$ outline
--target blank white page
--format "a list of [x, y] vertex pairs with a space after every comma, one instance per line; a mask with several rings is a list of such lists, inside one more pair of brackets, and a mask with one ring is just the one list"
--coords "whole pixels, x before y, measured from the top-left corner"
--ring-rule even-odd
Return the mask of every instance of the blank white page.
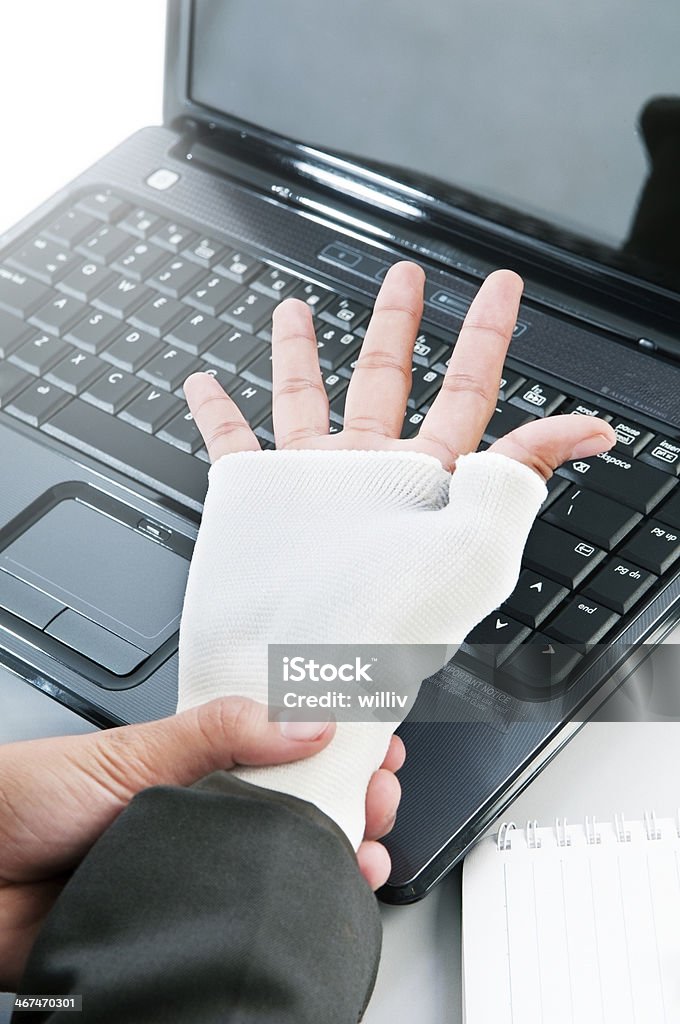
[[642, 822], [625, 822], [626, 841], [620, 842], [613, 823], [597, 823], [598, 843], [588, 843], [583, 826], [567, 826], [568, 845], [559, 845], [553, 828], [537, 828], [530, 844], [523, 828], [510, 831], [510, 849], [498, 850], [495, 836], [484, 840], [466, 857], [463, 874], [463, 945], [465, 1024], [622, 1024], [676, 1024], [680, 1019], [680, 843], [676, 821], [661, 818], [655, 824], [659, 839], [650, 839]]

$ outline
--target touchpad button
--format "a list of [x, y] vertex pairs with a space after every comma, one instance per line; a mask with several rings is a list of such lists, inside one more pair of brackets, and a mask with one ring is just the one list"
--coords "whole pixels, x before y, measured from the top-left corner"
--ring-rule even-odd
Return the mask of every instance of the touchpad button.
[[53, 506], [0, 553], [0, 568], [23, 580], [150, 654], [178, 630], [189, 564], [186, 558], [103, 512], [75, 499], [66, 499]]

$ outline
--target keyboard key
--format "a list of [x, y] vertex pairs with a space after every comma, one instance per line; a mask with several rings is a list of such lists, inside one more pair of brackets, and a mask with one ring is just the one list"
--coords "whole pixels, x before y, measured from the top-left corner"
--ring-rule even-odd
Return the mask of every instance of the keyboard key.
[[99, 354], [107, 344], [121, 329], [121, 325], [119, 321], [108, 314], [93, 310], [90, 315], [80, 321], [65, 334], [66, 339], [79, 347], [95, 354]]
[[9, 256], [7, 262], [12, 266], [47, 284], [54, 284], [76, 261], [74, 256], [56, 243], [44, 237], [40, 236], [17, 252]]
[[[116, 467], [130, 476], [148, 484], [184, 503], [188, 500], [196, 509], [202, 504], [207, 488], [207, 465], [200, 460], [175, 449], [154, 437], [149, 436], [120, 418], [113, 417], [78, 399], [73, 399], [41, 428], [47, 433], [109, 465]], [[164, 399], [171, 397], [163, 394]]]
[[205, 269], [211, 269], [221, 258], [225, 251], [225, 247], [219, 242], [208, 237], [204, 237], [192, 242], [192, 243], [182, 251], [182, 255], [188, 259], [196, 263]]
[[566, 395], [554, 388], [533, 380], [528, 380], [510, 400], [511, 404], [515, 405], [519, 408], [541, 417], [549, 416], [559, 408], [566, 399]]
[[586, 585], [582, 591], [585, 595], [605, 605], [620, 614], [626, 614], [636, 603], [657, 581], [658, 577], [627, 560], [616, 556], [607, 561], [605, 565]]
[[561, 412], [565, 414], [581, 415], [602, 418], [608, 421], [612, 420], [612, 414], [605, 411], [598, 406], [595, 406], [582, 402], [579, 398], [568, 403]]
[[88, 214], [108, 223], [114, 223], [128, 211], [129, 205], [123, 200], [109, 192], [101, 191], [84, 198], [77, 205], [77, 209], [82, 210]]
[[90, 261], [80, 263], [68, 271], [67, 275], [58, 282], [57, 289], [82, 301], [88, 303], [113, 280], [113, 276], [107, 268], [100, 264]]
[[119, 255], [113, 264], [113, 268], [125, 276], [140, 281], [150, 276], [167, 258], [165, 251], [149, 242], [139, 241]]
[[607, 550], [612, 550], [641, 521], [642, 516], [623, 505], [583, 488], [572, 487], [541, 516], [546, 521], [584, 538]]
[[413, 361], [416, 365], [424, 367], [431, 370], [437, 362], [449, 353], [451, 346], [440, 339], [435, 337], [429, 333], [420, 333], [417, 337], [414, 345], [413, 356]]
[[647, 513], [674, 487], [674, 481], [667, 473], [659, 471], [621, 453], [608, 451], [592, 458], [567, 462], [557, 469], [557, 473], [600, 493], [616, 501], [620, 501], [637, 511]]
[[663, 522], [680, 529], [680, 488], [676, 488], [669, 500], [665, 502], [661, 507], [655, 510], [655, 516]]
[[44, 229], [44, 234], [58, 243], [71, 248], [82, 239], [84, 235], [92, 232], [95, 226], [90, 215], [82, 210], [75, 209], [67, 211]]
[[139, 372], [139, 376], [157, 386], [169, 391], [173, 391], [182, 384], [186, 377], [198, 368], [196, 359], [185, 351], [165, 345], [150, 361], [145, 364]]
[[200, 268], [195, 264], [178, 256], [162, 265], [157, 272], [147, 283], [152, 287], [174, 298], [179, 298], [191, 289], [203, 276]]
[[84, 400], [111, 414], [115, 414], [143, 389], [143, 383], [137, 378], [119, 369], [108, 367], [106, 372], [85, 390], [81, 396]]
[[520, 574], [519, 579], [514, 591], [503, 605], [501, 610], [534, 629], [538, 627], [557, 607], [568, 594], [568, 590], [554, 581], [524, 568]]
[[135, 208], [127, 212], [119, 224], [122, 229], [142, 239], [147, 239], [163, 229], [164, 223], [157, 215], [150, 211], [139, 208]]
[[154, 294], [151, 290], [142, 283], [134, 281], [129, 278], [122, 277], [115, 280], [101, 293], [93, 300], [92, 305], [120, 319], [127, 319], [140, 304], [146, 301], [150, 301]]
[[267, 389], [245, 382], [241, 382], [229, 393], [236, 403], [251, 427], [258, 425], [267, 415], [271, 414], [271, 394]]
[[101, 355], [104, 359], [132, 373], [136, 373], [153, 356], [161, 350], [162, 342], [148, 334], [135, 328], [131, 328], [113, 342]]
[[21, 390], [31, 382], [30, 376], [18, 367], [4, 361], [0, 363], [0, 408], [4, 408]]
[[184, 301], [203, 312], [215, 317], [222, 313], [235, 298], [241, 290], [240, 285], [215, 274], [201, 280], [195, 288], [185, 296]]
[[480, 622], [466, 637], [461, 647], [463, 652], [487, 664], [496, 667], [501, 664], [513, 653], [517, 646], [529, 637], [530, 631], [524, 624], [517, 622], [500, 610], [497, 610]]
[[59, 363], [45, 375], [45, 379], [71, 394], [79, 394], [97, 379], [100, 374], [106, 369], [106, 365], [94, 355], [72, 350], [70, 355]]
[[272, 359], [271, 348], [268, 348], [253, 362], [243, 371], [241, 375], [243, 379], [259, 385], [266, 388], [270, 391], [272, 390]]
[[622, 452], [627, 452], [631, 455], [637, 455], [653, 437], [652, 431], [646, 428], [627, 420], [614, 416], [611, 420], [611, 425], [615, 432], [617, 437], [615, 449]]
[[425, 413], [421, 412], [412, 412], [407, 409], [401, 434], [401, 438], [406, 439], [413, 437], [417, 434], [425, 417]]
[[186, 410], [186, 404], [157, 387], [153, 386], [148, 388], [140, 394], [120, 412], [119, 418], [128, 422], [148, 433], [155, 433], [170, 419]]
[[310, 282], [299, 283], [290, 295], [305, 302], [312, 310], [315, 317], [331, 300], [336, 293]]
[[200, 312], [196, 312], [180, 322], [166, 335], [166, 340], [171, 344], [176, 345], [196, 355], [201, 354], [221, 332], [225, 330], [224, 324]]
[[353, 334], [329, 325], [322, 324], [317, 332], [318, 358], [321, 367], [332, 371], [338, 370], [341, 365], [358, 354], [362, 343], [362, 339]]
[[6, 411], [12, 415], [34, 426], [39, 426], [68, 401], [69, 397], [65, 392], [51, 384], [34, 380], [31, 385], [23, 390], [6, 405]]
[[531, 421], [535, 417], [524, 410], [500, 401], [484, 432], [484, 440], [490, 443], [520, 426]]
[[130, 236], [117, 228], [106, 225], [102, 225], [92, 234], [87, 236], [76, 247], [76, 251], [87, 257], [91, 261], [108, 265], [123, 251], [130, 246]]
[[365, 329], [360, 326], [368, 320], [370, 313], [370, 309], [358, 301], [345, 297], [336, 297], [320, 314], [320, 319], [348, 331], [355, 333], [365, 334]]
[[668, 527], [659, 520], [653, 519], [644, 524], [628, 541], [620, 552], [621, 558], [628, 558], [639, 565], [658, 575], [664, 573], [676, 560], [680, 552], [680, 538], [678, 529]]
[[347, 387], [347, 380], [337, 374], [331, 373], [323, 376], [323, 383], [330, 402], [340, 394], [344, 394]]
[[609, 608], [581, 595], [577, 595], [571, 599], [550, 624], [544, 627], [544, 631], [549, 637], [570, 645], [583, 652], [590, 646], [599, 642], [621, 618]]
[[154, 233], [151, 237], [151, 241], [155, 244], [174, 253], [179, 253], [182, 249], [190, 247], [194, 242], [197, 237], [196, 233], [187, 227], [180, 224], [163, 222], [159, 230]]
[[261, 442], [266, 442], [267, 447], [275, 445], [275, 440], [273, 424], [273, 420], [271, 416], [268, 416], [264, 421], [255, 428], [254, 432], [255, 434]]
[[257, 292], [249, 291], [239, 297], [234, 304], [227, 308], [222, 314], [222, 319], [232, 323], [240, 329], [250, 333], [256, 334], [265, 324], [269, 322], [276, 303], [267, 297]]
[[680, 442], [666, 437], [656, 436], [645, 449], [640, 457], [642, 461], [662, 471], [676, 476], [680, 475]]
[[190, 412], [185, 411], [167, 423], [158, 433], [158, 437], [183, 451], [193, 454], [202, 446], [203, 440]]
[[329, 412], [330, 420], [336, 424], [340, 425], [344, 422], [345, 403], [346, 398], [345, 389], [343, 391], [337, 394], [329, 404]]
[[262, 352], [266, 350], [268, 346], [260, 340], [239, 330], [228, 330], [226, 334], [213, 343], [208, 350], [203, 353], [203, 358], [207, 361], [228, 370], [233, 373], [239, 373]]
[[43, 333], [39, 333], [32, 336], [18, 349], [10, 357], [10, 361], [25, 370], [37, 376], [41, 376], [68, 352], [68, 346], [53, 336]]
[[25, 274], [4, 265], [0, 265], [0, 310], [4, 310], [25, 320], [30, 314], [47, 300], [53, 293], [48, 289]]
[[558, 582], [570, 589], [580, 585], [583, 581], [605, 557], [605, 552], [588, 542], [579, 540], [572, 535], [539, 519], [533, 526], [528, 539], [524, 554], [524, 562], [527, 567]]
[[0, 310], [0, 358], [6, 358], [18, 347], [21, 342], [27, 335], [30, 328], [20, 319], [6, 312]]
[[417, 365], [413, 367], [412, 385], [407, 404], [410, 409], [420, 409], [436, 397], [441, 387], [444, 377], [440, 374], [433, 370], [425, 370]]
[[558, 643], [542, 633], [535, 633], [528, 643], [521, 644], [503, 666], [504, 672], [519, 680], [537, 696], [548, 697], [552, 688], [559, 687], [581, 661], [581, 654], [571, 646]]
[[499, 401], [507, 401], [521, 386], [526, 384], [526, 378], [515, 372], [510, 370], [504, 369], [499, 386]]
[[86, 314], [87, 310], [81, 301], [69, 295], [59, 294], [37, 310], [29, 319], [32, 324], [49, 333], [60, 336], [65, 335], [72, 326]]
[[[233, 374], [221, 367], [215, 367], [201, 360], [195, 368], [195, 372], [205, 372], [214, 378], [228, 394], [235, 387], [240, 384], [245, 384], [245, 382], [240, 380], [237, 376]], [[183, 381], [174, 393], [181, 399], [185, 400]]]
[[241, 284], [247, 284], [265, 268], [265, 264], [251, 255], [241, 252], [229, 252], [221, 257], [216, 263], [213, 269], [218, 273]]
[[299, 282], [299, 278], [276, 267], [267, 267], [252, 283], [253, 290], [258, 291], [278, 301], [291, 294]]
[[186, 306], [176, 300], [164, 295], [157, 295], [137, 309], [134, 314], [129, 317], [129, 321], [132, 325], [147, 331], [157, 337], [163, 337], [186, 313]]
[[541, 511], [545, 511], [554, 501], [564, 493], [570, 485], [568, 481], [553, 474], [546, 484], [548, 493], [541, 506]]

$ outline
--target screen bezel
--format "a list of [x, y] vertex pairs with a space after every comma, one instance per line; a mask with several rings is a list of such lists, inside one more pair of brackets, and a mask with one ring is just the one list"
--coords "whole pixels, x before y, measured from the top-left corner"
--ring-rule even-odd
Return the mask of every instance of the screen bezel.
[[308, 179], [296, 168], [313, 164], [336, 175], [340, 161], [342, 178], [370, 185], [360, 203], [380, 209], [380, 203], [371, 204], [370, 191], [378, 188], [420, 210], [420, 230], [436, 225], [457, 235], [475, 236], [557, 273], [577, 278], [621, 301], [644, 307], [671, 305], [661, 315], [677, 314], [680, 289], [658, 269], [650, 278], [650, 268], [624, 253], [538, 217], [455, 186], [416, 174], [407, 182], [381, 170], [340, 155], [300, 142], [195, 101], [191, 96], [192, 60], [192, 40], [195, 0], [168, 0], [167, 9], [163, 122], [169, 127], [224, 133], [232, 155], [242, 146], [249, 159], [273, 166], [308, 185]]

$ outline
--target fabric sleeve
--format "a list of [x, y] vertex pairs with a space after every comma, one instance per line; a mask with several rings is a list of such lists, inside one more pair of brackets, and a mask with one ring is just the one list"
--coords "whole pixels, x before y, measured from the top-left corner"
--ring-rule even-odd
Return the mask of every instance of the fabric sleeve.
[[[353, 1024], [360, 1020], [373, 987], [380, 954], [381, 928], [376, 899], [358, 870], [355, 853], [339, 828], [312, 805], [290, 796], [254, 787], [220, 771], [191, 789], [156, 787], [139, 794], [90, 851], [65, 888], [35, 943], [20, 988], [20, 994], [83, 994], [83, 1023], [112, 1024], [225, 1024]], [[16, 1013], [12, 1024], [74, 1024], [72, 1012]]]

